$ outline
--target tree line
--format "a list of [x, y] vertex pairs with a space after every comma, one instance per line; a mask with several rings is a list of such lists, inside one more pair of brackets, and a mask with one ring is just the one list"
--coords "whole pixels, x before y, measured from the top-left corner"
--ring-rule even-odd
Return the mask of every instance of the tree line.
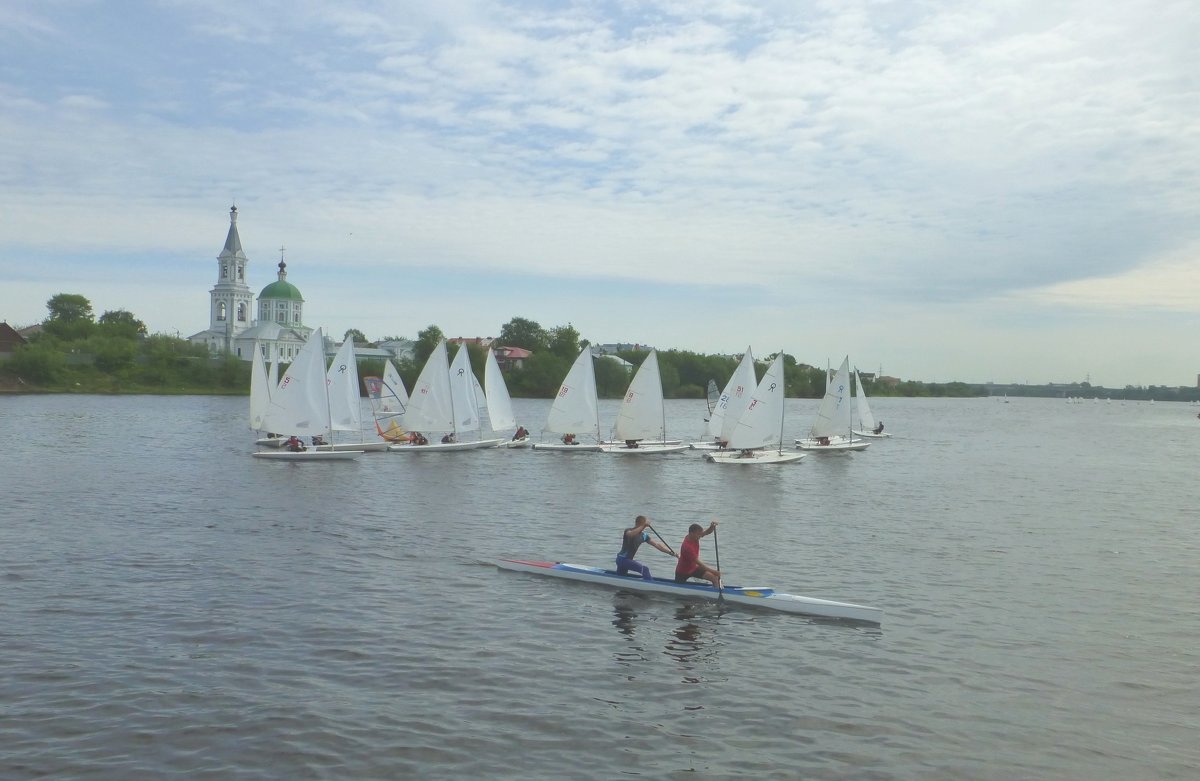
[[[249, 386], [249, 363], [229, 354], [211, 356], [207, 346], [166, 334], [148, 334], [145, 323], [126, 310], [106, 311], [96, 318], [90, 301], [82, 295], [61, 293], [47, 300], [48, 315], [28, 344], [18, 346], [9, 360], [0, 363], [0, 376], [9, 388], [56, 391], [186, 393], [246, 393]], [[514, 397], [552, 398], [581, 350], [590, 343], [570, 324], [546, 328], [530, 318], [514, 317], [502, 326], [494, 344], [527, 349], [532, 355], [504, 373], [508, 389]], [[741, 355], [716, 355], [669, 349], [658, 352], [664, 395], [669, 398], [705, 398], [710, 379], [721, 389], [737, 367]], [[625, 392], [633, 372], [649, 351], [628, 349], [614, 353], [621, 361], [601, 356], [594, 362], [598, 394], [604, 398], [620, 398]], [[932, 384], [912, 382], [893, 384], [863, 380], [870, 396], [986, 396], [986, 388], [962, 383]], [[825, 391], [825, 371], [784, 354], [786, 394], [794, 398], [819, 398]], [[436, 324], [418, 331], [413, 356], [394, 362], [407, 387], [412, 388], [427, 358], [445, 334]], [[466, 345], [477, 376], [482, 377], [487, 352], [475, 344]], [[359, 360], [359, 376], [382, 375], [383, 360]], [[361, 330], [351, 327], [343, 337], [362, 345], [370, 344]], [[775, 354], [757, 356], [757, 374], [760, 378]]]

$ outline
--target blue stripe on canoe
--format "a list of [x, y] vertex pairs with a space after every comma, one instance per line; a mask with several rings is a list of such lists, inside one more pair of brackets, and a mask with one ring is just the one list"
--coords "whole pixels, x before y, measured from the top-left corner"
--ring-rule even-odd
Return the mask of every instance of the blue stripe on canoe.
[[[612, 580], [640, 580], [641, 576], [636, 574], [624, 575], [619, 574], [613, 570], [606, 570], [594, 567], [587, 567], [558, 563], [548, 568], [563, 571], [579, 573]], [[681, 590], [701, 591], [716, 594], [720, 590], [708, 584], [692, 583], [677, 583], [672, 579], [653, 577], [652, 581], [660, 585], [671, 587]], [[738, 586], [725, 586], [722, 591], [748, 597], [767, 597], [774, 594], [774, 588], [749, 588]]]

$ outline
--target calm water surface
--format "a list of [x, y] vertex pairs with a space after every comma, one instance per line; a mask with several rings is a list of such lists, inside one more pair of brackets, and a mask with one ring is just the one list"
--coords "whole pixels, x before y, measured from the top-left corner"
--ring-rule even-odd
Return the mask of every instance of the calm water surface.
[[[816, 455], [780, 468], [722, 469], [689, 454], [647, 459], [510, 451], [417, 455], [369, 454], [357, 462], [295, 465], [254, 460], [244, 398], [0, 396], [0, 483], [5, 505], [0, 521], [0, 779], [374, 779], [428, 778], [1189, 779], [1200, 777], [1200, 674], [1198, 408], [1175, 404], [1068, 404], [1047, 400], [872, 400], [894, 438], [852, 455]], [[885, 623], [871, 627], [629, 593], [499, 571], [489, 562], [504, 555], [609, 565], [622, 527], [644, 512], [674, 546], [692, 522], [720, 519], [720, 559], [727, 581], [882, 606]], [[671, 401], [668, 411], [678, 435], [700, 434], [700, 403]], [[789, 405], [788, 442], [812, 422], [816, 401]], [[549, 403], [517, 400], [518, 418], [536, 432]], [[641, 558], [665, 575], [673, 560], [650, 549]], [[711, 537], [701, 555], [715, 559]]]

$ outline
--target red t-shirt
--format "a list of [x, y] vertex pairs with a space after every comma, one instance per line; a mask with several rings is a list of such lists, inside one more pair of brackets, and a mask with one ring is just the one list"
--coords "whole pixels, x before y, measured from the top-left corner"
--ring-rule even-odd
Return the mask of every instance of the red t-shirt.
[[679, 556], [676, 568], [676, 572], [677, 576], [687, 575], [690, 576], [697, 568], [699, 561], [699, 541], [693, 539], [689, 536], [684, 539], [680, 545]]

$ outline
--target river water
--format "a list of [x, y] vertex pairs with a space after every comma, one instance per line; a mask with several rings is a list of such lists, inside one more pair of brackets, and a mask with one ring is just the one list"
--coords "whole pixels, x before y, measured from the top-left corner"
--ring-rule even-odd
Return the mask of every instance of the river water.
[[[693, 453], [648, 459], [508, 450], [414, 456], [369, 453], [357, 462], [295, 465], [254, 460], [244, 398], [178, 397], [0, 396], [2, 519], [0, 523], [0, 779], [150, 779], [519, 779], [1170, 779], [1200, 778], [1200, 674], [1198, 408], [1181, 404], [875, 399], [875, 412], [896, 436], [853, 455], [813, 455], [785, 467], [729, 468], [704, 463]], [[719, 519], [719, 555], [728, 582], [881, 606], [885, 621], [877, 627], [623, 592], [497, 570], [490, 562], [509, 556], [609, 565], [621, 531], [640, 512], [675, 546], [691, 523]], [[675, 434], [700, 434], [700, 402], [667, 403]], [[788, 411], [788, 442], [812, 422], [816, 401], [792, 401]], [[516, 400], [519, 421], [537, 432], [549, 402]], [[641, 559], [668, 575], [674, 560], [644, 547]], [[701, 557], [714, 562], [713, 538], [707, 537]]]

